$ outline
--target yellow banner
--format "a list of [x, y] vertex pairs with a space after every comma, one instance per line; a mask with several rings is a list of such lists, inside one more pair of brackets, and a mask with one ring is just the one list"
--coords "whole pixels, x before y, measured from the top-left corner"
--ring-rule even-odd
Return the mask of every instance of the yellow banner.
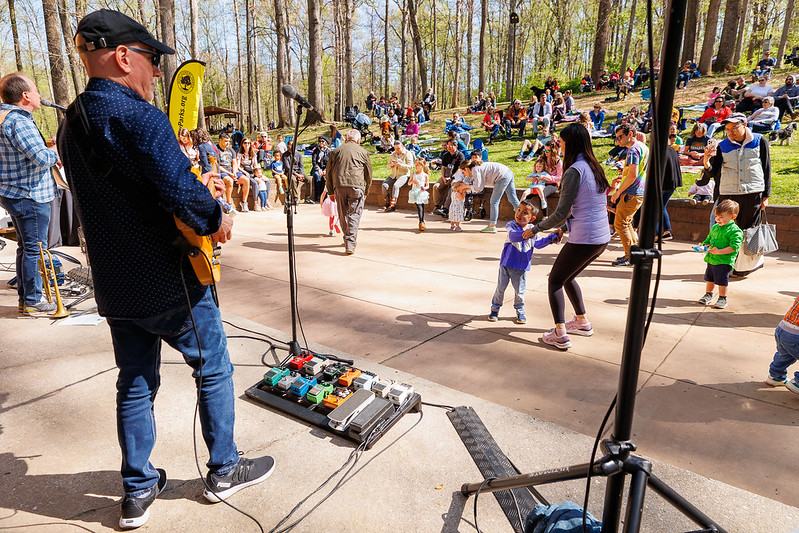
[[205, 63], [195, 60], [188, 60], [180, 65], [173, 78], [170, 87], [170, 92], [168, 113], [176, 135], [181, 126], [191, 130], [197, 127], [199, 108], [202, 102], [202, 81], [205, 69]]

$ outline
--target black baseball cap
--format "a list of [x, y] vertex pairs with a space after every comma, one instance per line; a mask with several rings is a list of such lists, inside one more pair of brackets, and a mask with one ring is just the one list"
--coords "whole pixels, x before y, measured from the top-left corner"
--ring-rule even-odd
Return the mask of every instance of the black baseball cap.
[[76, 32], [86, 39], [86, 44], [79, 47], [79, 51], [84, 52], [104, 48], [114, 48], [118, 46], [138, 42], [148, 45], [163, 54], [175, 54], [174, 50], [153, 37], [145, 27], [123, 13], [112, 10], [102, 9], [86, 15], [79, 23]]

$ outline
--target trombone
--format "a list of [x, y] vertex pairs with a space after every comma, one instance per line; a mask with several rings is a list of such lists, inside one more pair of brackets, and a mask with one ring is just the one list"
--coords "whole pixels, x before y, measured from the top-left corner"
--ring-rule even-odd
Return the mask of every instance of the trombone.
[[43, 292], [48, 302], [52, 304], [54, 297], [57, 305], [56, 312], [49, 317], [56, 319], [69, 316], [70, 312], [66, 309], [63, 303], [58, 285], [58, 281], [51, 253], [42, 247], [42, 242], [38, 242], [40, 252], [39, 261], [39, 268], [43, 283]]

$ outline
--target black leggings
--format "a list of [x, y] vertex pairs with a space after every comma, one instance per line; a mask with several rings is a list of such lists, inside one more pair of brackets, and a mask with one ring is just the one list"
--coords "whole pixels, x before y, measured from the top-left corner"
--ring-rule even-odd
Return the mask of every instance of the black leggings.
[[416, 204], [418, 216], [419, 218], [419, 222], [424, 222], [424, 204]]
[[553, 318], [556, 324], [565, 323], [565, 302], [563, 294], [564, 289], [577, 315], [585, 315], [585, 309], [580, 288], [575, 279], [577, 275], [581, 272], [605, 250], [607, 243], [594, 245], [588, 244], [579, 244], [567, 243], [562, 248], [553, 265], [549, 276], [548, 287], [549, 300]]

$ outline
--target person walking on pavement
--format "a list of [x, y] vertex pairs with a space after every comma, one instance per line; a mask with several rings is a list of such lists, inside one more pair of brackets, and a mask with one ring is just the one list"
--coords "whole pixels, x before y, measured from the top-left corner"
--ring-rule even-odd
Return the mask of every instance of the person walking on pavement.
[[347, 132], [345, 144], [330, 152], [325, 178], [327, 190], [333, 192], [331, 196], [336, 202], [343, 235], [346, 256], [354, 254], [357, 243], [357, 236], [366, 194], [368, 194], [372, 179], [372, 170], [371, 161], [367, 151], [360, 146], [361, 134], [357, 129], [351, 129]]

